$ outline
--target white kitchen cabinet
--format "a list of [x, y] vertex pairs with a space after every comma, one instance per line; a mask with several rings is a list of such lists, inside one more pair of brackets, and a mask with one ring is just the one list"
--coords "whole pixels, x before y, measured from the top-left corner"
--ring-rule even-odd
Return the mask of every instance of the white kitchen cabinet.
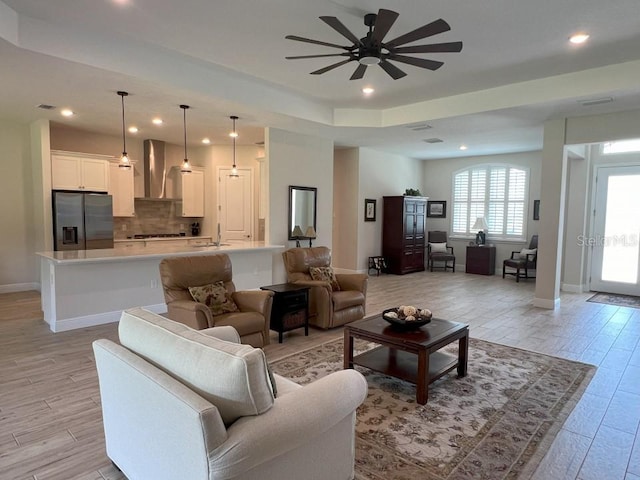
[[120, 168], [118, 163], [110, 163], [110, 183], [109, 192], [113, 198], [113, 217], [131, 217], [135, 216], [134, 196], [134, 168], [124, 169]]
[[109, 189], [109, 162], [105, 159], [91, 157], [73, 154], [52, 154], [52, 189], [59, 190], [79, 190], [84, 191], [107, 192]]
[[180, 212], [182, 217], [204, 217], [204, 170], [192, 166], [192, 172], [184, 174], [179, 171], [179, 167], [171, 170], [174, 177], [174, 181], [176, 192], [173, 198], [182, 199]]

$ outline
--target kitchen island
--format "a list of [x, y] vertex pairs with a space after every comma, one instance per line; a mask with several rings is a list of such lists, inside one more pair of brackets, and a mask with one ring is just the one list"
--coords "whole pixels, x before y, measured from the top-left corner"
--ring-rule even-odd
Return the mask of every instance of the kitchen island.
[[173, 256], [207, 255], [221, 253], [228, 254], [232, 262], [234, 283], [238, 290], [254, 289], [273, 283], [273, 257], [285, 248], [280, 245], [266, 245], [262, 242], [250, 242], [224, 243], [220, 246], [197, 246], [167, 245], [162, 242], [145, 246], [94, 250], [39, 252], [40, 260], [42, 305], [45, 320], [53, 332], [58, 332], [118, 321], [123, 309], [140, 306], [158, 313], [167, 312], [159, 276], [159, 263], [163, 258]]

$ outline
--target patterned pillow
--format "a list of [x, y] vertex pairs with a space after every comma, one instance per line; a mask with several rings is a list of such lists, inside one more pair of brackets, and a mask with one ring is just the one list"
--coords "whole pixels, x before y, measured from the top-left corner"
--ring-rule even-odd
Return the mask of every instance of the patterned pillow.
[[222, 281], [211, 284], [194, 287], [189, 287], [188, 289], [192, 297], [196, 302], [205, 304], [210, 310], [213, 316], [220, 315], [226, 313], [230, 313], [239, 311], [238, 307], [226, 289], [223, 282]]
[[329, 282], [332, 290], [335, 291], [340, 291], [340, 286], [334, 273], [332, 267], [310, 267], [309, 272], [313, 280], [321, 281], [325, 281]]

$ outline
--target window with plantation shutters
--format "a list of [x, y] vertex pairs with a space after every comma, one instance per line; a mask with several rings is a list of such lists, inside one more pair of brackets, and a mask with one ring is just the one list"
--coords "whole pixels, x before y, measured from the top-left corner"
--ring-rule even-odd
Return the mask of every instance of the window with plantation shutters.
[[482, 165], [455, 172], [453, 178], [452, 234], [462, 236], [474, 236], [477, 232], [472, 227], [478, 217], [484, 217], [488, 225], [488, 237], [496, 239], [523, 239], [526, 231], [526, 207], [528, 200], [528, 169], [519, 166], [505, 165]]

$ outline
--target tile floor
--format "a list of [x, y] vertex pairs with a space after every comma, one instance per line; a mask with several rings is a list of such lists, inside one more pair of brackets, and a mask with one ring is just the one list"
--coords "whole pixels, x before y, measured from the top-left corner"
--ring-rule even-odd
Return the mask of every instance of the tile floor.
[[[562, 294], [560, 308], [554, 311], [531, 307], [534, 290], [534, 281], [517, 283], [513, 280], [462, 273], [425, 272], [403, 276], [383, 275], [370, 278], [367, 306], [369, 314], [400, 303], [429, 307], [440, 317], [469, 323], [472, 337], [594, 364], [598, 370], [586, 392], [559, 434], [533, 478], [537, 480], [640, 480], [640, 309], [618, 307], [586, 302], [591, 294]], [[36, 292], [0, 295], [0, 479], [23, 480], [122, 479], [109, 463], [104, 453], [97, 384], [90, 344], [93, 339], [117, 337], [115, 324], [53, 334], [42, 321]], [[284, 344], [277, 344], [277, 334], [272, 335], [272, 343], [264, 350], [270, 360], [342, 336], [342, 329], [327, 331], [313, 330], [307, 338], [298, 330], [286, 334]]]

